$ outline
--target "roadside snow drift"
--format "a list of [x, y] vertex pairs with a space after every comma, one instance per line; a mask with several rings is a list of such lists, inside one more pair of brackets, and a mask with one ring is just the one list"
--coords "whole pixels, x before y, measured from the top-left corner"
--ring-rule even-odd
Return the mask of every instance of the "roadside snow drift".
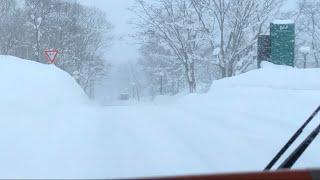
[[[209, 93], [202, 95], [191, 95], [180, 100], [174, 106], [189, 116], [195, 116], [190, 124], [191, 132], [185, 133], [189, 137], [184, 139], [195, 139], [187, 142], [194, 148], [194, 151], [202, 155], [213, 171], [218, 172], [246, 170], [262, 170], [273, 157], [288, 140], [293, 134], [311, 114], [320, 103], [320, 82], [319, 84], [320, 69], [307, 69], [303, 70], [290, 67], [274, 65], [269, 63], [264, 63], [262, 69], [256, 70], [231, 78], [227, 78], [214, 82]], [[319, 167], [318, 151], [320, 147], [320, 138], [319, 136], [308, 149], [297, 163], [295, 167]], [[289, 151], [290, 154], [304, 138], [319, 124], [320, 116], [317, 116], [307, 129], [294, 145]], [[288, 153], [279, 161], [283, 162], [288, 155]]]
[[[119, 106], [97, 107], [83, 103], [85, 96], [69, 75], [52, 66], [43, 65], [6, 56], [0, 56], [0, 77], [1, 81], [0, 100], [0, 178], [58, 179], [73, 178], [116, 178], [225, 172], [235, 171], [262, 170], [281, 147], [320, 103], [319, 69], [302, 70], [269, 64], [264, 64], [264, 68], [214, 82], [209, 93], [191, 95], [168, 102], [157, 102], [153, 105]], [[319, 167], [320, 138], [317, 138], [294, 167]], [[294, 145], [295, 148], [320, 121], [319, 115]]]
[[276, 90], [320, 90], [320, 86], [319, 79], [320, 73], [319, 75], [320, 69], [298, 69], [287, 66], [283, 66], [275, 65], [271, 63], [267, 62], [262, 62], [262, 69], [254, 70], [247, 73], [236, 76], [231, 78], [227, 78], [214, 82], [211, 92], [212, 92], [217, 88], [225, 88], [242, 87], [253, 88], [257, 87], [262, 88], [270, 88]]
[[0, 179], [17, 178], [21, 179], [30, 178], [71, 177], [67, 175], [79, 177], [85, 177], [85, 171], [89, 165], [83, 163], [92, 164], [91, 161], [95, 162], [97, 151], [102, 148], [97, 146], [98, 137], [102, 134], [97, 134], [98, 125], [94, 122], [89, 120], [96, 117], [91, 114], [89, 108], [84, 108], [89, 104], [86, 96], [74, 80], [67, 74], [53, 65], [46, 65], [9, 56], [0, 56], [0, 80], [1, 84], [0, 91]]
[[10, 56], [0, 56], [0, 72], [1, 92], [0, 90], [1, 98], [1, 102], [6, 104], [15, 106], [23, 104], [28, 106], [39, 105], [55, 105], [63, 103], [77, 103], [84, 102], [86, 97], [81, 89], [72, 78], [66, 73], [52, 65], [47, 65]]

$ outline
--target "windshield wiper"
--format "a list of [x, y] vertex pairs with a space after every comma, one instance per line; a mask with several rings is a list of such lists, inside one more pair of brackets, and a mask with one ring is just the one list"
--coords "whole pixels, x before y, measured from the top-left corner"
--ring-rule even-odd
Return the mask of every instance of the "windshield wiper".
[[[320, 132], [320, 125], [314, 129], [314, 130], [298, 147], [279, 167], [279, 169], [286, 168], [291, 168], [294, 164], [299, 158]], [[320, 110], [320, 106], [318, 106], [318, 107], [312, 114], [295, 133], [289, 140], [276, 155], [265, 168], [264, 170], [270, 170], [274, 165], [293, 143], [302, 133], [305, 128], [314, 118], [319, 112]]]

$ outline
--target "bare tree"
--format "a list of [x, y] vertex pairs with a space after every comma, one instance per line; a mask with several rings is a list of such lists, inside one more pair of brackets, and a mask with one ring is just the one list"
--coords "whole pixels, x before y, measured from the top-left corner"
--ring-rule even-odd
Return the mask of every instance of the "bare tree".
[[188, 0], [158, 0], [150, 4], [143, 0], [136, 0], [137, 7], [134, 9], [141, 21], [136, 25], [141, 29], [141, 33], [149, 37], [149, 38], [158, 37], [159, 43], [160, 45], [168, 50], [167, 56], [176, 61], [180, 64], [180, 67], [184, 69], [185, 77], [189, 87], [189, 92], [193, 93], [196, 89], [196, 84], [197, 84], [195, 68], [197, 61], [201, 60], [200, 52], [204, 48], [205, 43], [201, 41], [203, 39], [199, 22], [198, 18], [195, 11], [191, 4], [192, 2]]
[[19, 28], [17, 25], [20, 17], [17, 14], [17, 6], [15, 1], [13, 0], [0, 0], [0, 29], [0, 50], [1, 54], [10, 54], [14, 53], [12, 52], [14, 48], [17, 44], [18, 38], [18, 34], [17, 29]]
[[105, 13], [96, 8], [87, 7], [80, 4], [75, 1], [67, 0], [26, 0], [18, 6], [15, 0], [0, 0], [0, 53], [13, 55], [23, 58], [37, 61], [42, 63], [46, 63], [43, 54], [43, 50], [54, 48], [59, 50], [58, 61], [54, 64], [72, 75], [76, 74], [76, 79], [90, 97], [94, 97], [94, 87], [102, 78], [105, 74], [106, 68], [108, 64], [104, 57], [104, 50], [112, 39], [111, 34], [112, 25], [106, 19]]
[[311, 48], [310, 56], [311, 54], [313, 61], [316, 63], [310, 67], [320, 67], [319, 61], [320, 53], [320, 49], [319, 51], [320, 45], [320, 35], [319, 37], [320, 29], [320, 24], [318, 20], [320, 17], [320, 2], [316, 1], [310, 1], [302, 0], [298, 3], [299, 9], [299, 15], [297, 19], [296, 20], [297, 24], [298, 38], [297, 36], [298, 42], [298, 46], [307, 46]]
[[53, 3], [51, 0], [27, 0], [25, 1], [26, 11], [28, 16], [27, 20], [28, 19], [27, 23], [31, 26], [32, 30], [33, 39], [34, 57], [36, 61], [40, 62], [41, 60], [40, 56], [42, 55], [41, 43], [43, 36], [44, 28], [48, 26], [43, 25], [46, 23], [47, 17], [52, 9], [51, 7]]
[[[262, 33], [266, 30], [266, 24], [268, 20], [270, 20], [277, 11], [281, 2], [282, 1], [276, 0], [203, 0], [197, 1], [193, 0], [194, 7], [197, 9], [203, 8], [207, 8], [209, 14], [215, 18], [215, 22], [210, 22], [213, 20], [209, 18], [209, 23], [199, 12], [198, 15], [200, 20], [205, 32], [212, 34], [215, 33], [219, 43], [215, 43], [212, 38], [207, 41], [211, 41], [212, 47], [219, 50], [219, 54], [215, 65], [219, 67], [221, 71], [222, 77], [234, 76], [236, 73], [240, 73], [246, 71], [248, 67], [253, 63], [254, 59], [250, 53], [253, 51], [258, 35]], [[217, 31], [209, 31], [208, 25], [216, 22], [217, 26]]]

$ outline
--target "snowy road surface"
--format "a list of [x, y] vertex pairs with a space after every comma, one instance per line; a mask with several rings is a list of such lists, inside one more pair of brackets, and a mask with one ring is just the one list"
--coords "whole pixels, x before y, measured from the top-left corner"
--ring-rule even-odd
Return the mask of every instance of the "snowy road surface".
[[[70, 92], [81, 91], [73, 86], [62, 86], [49, 73], [50, 81], [43, 81], [44, 77], [32, 76], [32, 87], [20, 87], [22, 94], [11, 93], [10, 88], [2, 88], [0, 108], [1, 110], [0, 119], [0, 178], [106, 178], [206, 173], [253, 170], [261, 170], [292, 134], [317, 106], [320, 100], [319, 70], [302, 70], [273, 66], [269, 66], [264, 69], [250, 72], [240, 76], [219, 81], [213, 84], [211, 91], [207, 94], [189, 95], [168, 103], [157, 103], [157, 105], [144, 105], [108, 107], [101, 107], [85, 102], [75, 102], [71, 100], [80, 98], [82, 93], [74, 95]], [[14, 63], [12, 65], [0, 64], [0, 76], [2, 83], [13, 89], [25, 81], [29, 81], [28, 76], [13, 76], [17, 71], [4, 70], [18, 65]], [[295, 167], [319, 167], [318, 151], [320, 147], [319, 137], [309, 148]], [[318, 116], [295, 145], [296, 146], [320, 121]], [[54, 86], [53, 90], [48, 88], [42, 93], [37, 92], [33, 95], [34, 86], [49, 87]], [[9, 74], [11, 78], [22, 82], [15, 84], [6, 81]], [[62, 72], [49, 68], [45, 72], [61, 74]], [[30, 69], [39, 68], [38, 65], [31, 64]], [[52, 92], [63, 92], [53, 96]], [[71, 82], [67, 79], [62, 84]], [[27, 74], [34, 72], [30, 70]]]

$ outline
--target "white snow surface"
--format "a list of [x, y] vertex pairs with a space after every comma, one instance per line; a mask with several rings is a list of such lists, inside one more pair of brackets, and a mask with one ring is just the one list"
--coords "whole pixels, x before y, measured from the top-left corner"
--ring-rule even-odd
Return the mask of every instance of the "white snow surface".
[[[318, 105], [320, 101], [319, 69], [300, 70], [293, 68], [264, 63], [262, 69], [249, 72], [236, 77], [228, 78], [214, 82], [209, 93], [173, 98], [165, 102], [164, 98], [152, 105], [118, 106], [100, 107], [87, 102], [82, 91], [69, 75], [51, 65], [42, 65], [28, 61], [6, 56], [0, 56], [0, 78], [2, 83], [0, 95], [1, 100], [0, 127], [0, 178], [36, 178], [40, 179], [73, 178], [117, 178], [168, 175], [193, 174], [261, 170]], [[320, 138], [317, 138], [297, 163], [294, 168], [319, 167], [318, 151], [320, 147]], [[313, 129], [320, 119], [318, 116], [294, 145], [295, 147]]]
[[286, 20], [275, 20], [274, 19], [273, 24], [281, 24], [279, 25], [284, 24], [294, 24], [294, 20], [288, 19]]
[[15, 106], [19, 106], [23, 105], [28, 106], [32, 105], [55, 106], [65, 103], [71, 103], [78, 104], [87, 101], [86, 95], [84, 93], [72, 78], [65, 72], [57, 68], [53, 65], [47, 65], [27, 60], [25, 60], [10, 56], [0, 56], [0, 78], [2, 86], [0, 91], [2, 104], [5, 104]]

